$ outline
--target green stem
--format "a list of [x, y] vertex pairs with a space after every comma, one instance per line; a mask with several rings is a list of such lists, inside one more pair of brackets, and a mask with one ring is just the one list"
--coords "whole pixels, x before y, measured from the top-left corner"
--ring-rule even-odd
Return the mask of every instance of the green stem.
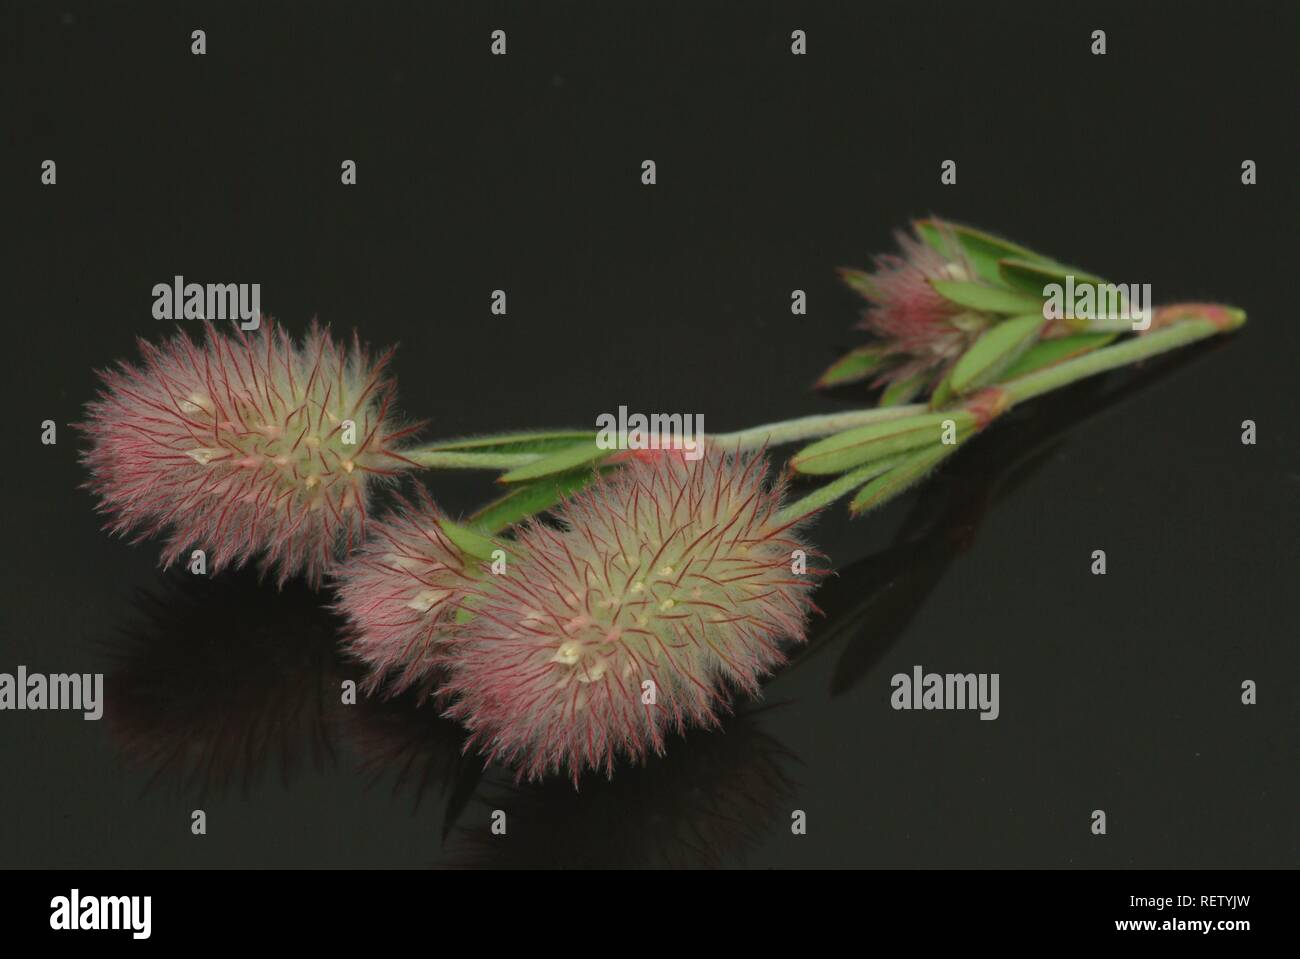
[[816, 415], [758, 426], [730, 433], [708, 435], [709, 442], [725, 451], [750, 450], [830, 435], [847, 429], [924, 412], [929, 408], [924, 404], [910, 404], [889, 407], [873, 408], [837, 413]]
[[[707, 441], [725, 451], [745, 451], [831, 435], [853, 427], [899, 418], [925, 411], [927, 407], [922, 403], [809, 416], [728, 433], [707, 435]], [[403, 456], [423, 467], [453, 469], [493, 469], [510, 470], [536, 463], [554, 451], [549, 448], [532, 451], [501, 452], [484, 449], [464, 450], [448, 449], [449, 443], [439, 442], [401, 451]], [[523, 441], [528, 439], [529, 433], [502, 439]], [[592, 437], [580, 433], [573, 434], [590, 444]]]
[[1169, 326], [1143, 336], [1131, 338], [1003, 383], [996, 387], [1004, 391], [1012, 404], [1018, 403], [1091, 376], [1142, 360], [1215, 335], [1224, 331], [1222, 326], [1207, 319], [1181, 320]]
[[[982, 423], [998, 416], [1016, 404], [1102, 372], [1109, 371], [1236, 328], [1245, 321], [1245, 314], [1232, 308], [1213, 305], [1192, 304], [1166, 309], [1184, 309], [1186, 315], [1161, 328], [1093, 351], [982, 390], [940, 412], [973, 414]], [[711, 444], [725, 451], [743, 451], [825, 437], [871, 424], [933, 414], [928, 404], [909, 404], [809, 416], [706, 437]], [[784, 523], [807, 515], [854, 491], [916, 455], [916, 449], [902, 455], [887, 455], [863, 464], [782, 509], [778, 515]], [[407, 457], [422, 466], [442, 468], [514, 469], [541, 461], [546, 455], [538, 452], [512, 452], [433, 450], [427, 448], [405, 451]], [[870, 500], [871, 509], [909, 488], [912, 481], [881, 486], [882, 498]], [[931, 466], [919, 461], [915, 471], [918, 478]]]

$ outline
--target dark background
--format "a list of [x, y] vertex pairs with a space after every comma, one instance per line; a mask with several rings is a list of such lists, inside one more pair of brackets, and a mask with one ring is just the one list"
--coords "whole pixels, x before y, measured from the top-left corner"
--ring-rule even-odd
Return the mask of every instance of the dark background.
[[[474, 862], [919, 866], [1295, 866], [1300, 855], [1296, 581], [1297, 457], [1297, 5], [1287, 2], [625, 4], [7, 4], [3, 22], [6, 422], [0, 670], [108, 672], [109, 709], [97, 724], [70, 713], [0, 713], [0, 866], [412, 866]], [[157, 551], [100, 534], [71, 430], [103, 367], [175, 326], [150, 318], [155, 282], [261, 282], [263, 308], [297, 331], [314, 316], [380, 345], [401, 341], [395, 368], [404, 411], [431, 418], [430, 438], [541, 426], [589, 426], [603, 410], [699, 411], [714, 432], [849, 405], [857, 396], [817, 396], [807, 386], [857, 335], [856, 304], [832, 268], [866, 263], [910, 217], [931, 212], [974, 224], [1124, 282], [1151, 282], [1158, 302], [1211, 298], [1245, 307], [1251, 320], [1237, 336], [1031, 404], [991, 429], [922, 490], [859, 522], [834, 508], [812, 532], [840, 572], [818, 598], [827, 613], [809, 649], [718, 733], [695, 732], [643, 769], [621, 768], [613, 780], [512, 789], [502, 772], [457, 760], [459, 729], [408, 702], [336, 706], [343, 663], [321, 597], [234, 574], [200, 582], [156, 570]], [[1001, 673], [1001, 718], [891, 711], [889, 677], [912, 668]], [[428, 475], [442, 504], [459, 513], [489, 497], [488, 475]], [[509, 812], [509, 837], [486, 836], [490, 809]], [[808, 290], [809, 316], [790, 316], [791, 289]], [[58, 446], [39, 445], [39, 422], [60, 423]], [[488, 56], [494, 28], [508, 31], [508, 56]], [[208, 836], [190, 836], [189, 812], [207, 810]], [[41, 160], [57, 160], [58, 186], [39, 185]], [[508, 290], [508, 316], [488, 313], [494, 288]], [[1108, 55], [1089, 55], [1091, 30], [1107, 30]], [[1108, 576], [1088, 574], [1095, 548], [1108, 550]], [[942, 160], [958, 161], [958, 185], [939, 185]], [[793, 28], [808, 31], [808, 55], [789, 54]], [[339, 184], [342, 160], [358, 162], [358, 186]], [[1257, 161], [1259, 185], [1240, 184], [1241, 160]], [[1107, 811], [1109, 835], [1091, 836], [1089, 814]], [[1259, 683], [1259, 705], [1240, 704], [1243, 679]], [[808, 812], [808, 835], [789, 834], [794, 808]], [[642, 160], [658, 162], [658, 185], [640, 185]], [[207, 30], [207, 56], [189, 54], [194, 28]], [[1240, 444], [1245, 418], [1258, 422], [1258, 446]]]

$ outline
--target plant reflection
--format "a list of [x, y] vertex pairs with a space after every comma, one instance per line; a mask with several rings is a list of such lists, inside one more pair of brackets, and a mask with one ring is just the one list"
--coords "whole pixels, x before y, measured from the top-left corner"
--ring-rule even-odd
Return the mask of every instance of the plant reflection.
[[[787, 824], [799, 792], [791, 771], [797, 760], [766, 727], [779, 725], [783, 708], [742, 705], [720, 728], [670, 740], [666, 754], [639, 767], [625, 766], [610, 780], [588, 775], [577, 792], [567, 780], [512, 786], [502, 771], [484, 771], [476, 758], [461, 756], [462, 730], [417, 695], [343, 703], [343, 683], [363, 679], [360, 669], [339, 652], [339, 622], [323, 605], [321, 596], [296, 583], [276, 592], [244, 572], [213, 579], [161, 574], [159, 588], [136, 597], [137, 617], [113, 645], [120, 665], [107, 681], [107, 716], [125, 762], [147, 774], [146, 788], [170, 788], [201, 799], [236, 789], [248, 796], [272, 773], [287, 787], [298, 785], [303, 768], [363, 774], [374, 787], [389, 782], [394, 798], [409, 797], [412, 813], [435, 794], [444, 801], [442, 836], [454, 861], [461, 864], [571, 865], [728, 865]], [[1209, 346], [1165, 359], [1129, 376], [1088, 381], [1020, 409], [926, 482], [889, 548], [839, 570], [817, 592], [825, 616], [790, 666], [838, 648], [829, 694], [835, 696], [861, 682], [896, 643], [956, 557], [971, 545], [991, 504], [1007, 497], [1053, 454], [1065, 433], [1198, 356]], [[507, 810], [508, 838], [491, 835], [489, 813]]]

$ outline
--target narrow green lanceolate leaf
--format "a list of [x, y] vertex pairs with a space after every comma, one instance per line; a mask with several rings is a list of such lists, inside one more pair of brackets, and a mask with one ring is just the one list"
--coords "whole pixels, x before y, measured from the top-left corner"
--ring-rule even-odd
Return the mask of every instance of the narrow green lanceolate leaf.
[[906, 457], [906, 453], [870, 462], [858, 468], [845, 473], [809, 494], [784, 506], [776, 517], [776, 523], [782, 524], [802, 519], [853, 491], [871, 479], [883, 473]]
[[1095, 275], [1059, 264], [1048, 266], [1008, 260], [1003, 262], [1002, 269], [1008, 280], [1023, 289], [1033, 289], [1044, 296], [1043, 313], [1050, 319], [1061, 319], [1068, 327], [1079, 332], [1102, 333], [1128, 331], [1132, 326], [1127, 285], [1114, 284]]
[[947, 376], [937, 385], [932, 393], [929, 403], [930, 409], [938, 409], [948, 404], [952, 399], [954, 395], [951, 382], [951, 375]]
[[1045, 299], [1044, 288], [1051, 284], [1065, 285], [1067, 276], [1073, 276], [1076, 289], [1085, 285], [1105, 285], [1107, 281], [1090, 273], [1052, 261], [1030, 261], [1013, 257], [1000, 260], [998, 266], [1000, 277], [1010, 286], [1018, 291]]
[[862, 487], [850, 502], [850, 513], [855, 517], [896, 496], [921, 479], [958, 448], [961, 437], [955, 444], [937, 444], [914, 453], [882, 475], [872, 480]]
[[838, 272], [843, 282], [864, 298], [874, 298], [876, 291], [868, 272], [851, 268], [840, 268]]
[[493, 540], [474, 530], [446, 519], [440, 519], [439, 525], [445, 535], [460, 551], [468, 556], [481, 560], [491, 560], [493, 551], [499, 547]]
[[925, 413], [847, 430], [809, 445], [791, 459], [790, 464], [797, 472], [810, 475], [826, 475], [844, 472], [867, 462], [930, 444], [940, 445], [944, 422], [954, 420], [959, 432], [973, 424], [974, 416], [965, 409], [932, 413]]
[[583, 464], [594, 463], [608, 456], [613, 451], [600, 448], [593, 438], [548, 454], [533, 462], [514, 469], [498, 478], [499, 483], [516, 483], [568, 471]]
[[527, 432], [451, 440], [421, 445], [418, 450], [438, 451], [495, 452], [499, 453], [512, 452], [546, 453], [570, 446], [581, 441], [594, 438], [594, 431], [543, 431], [539, 432]]
[[885, 359], [884, 348], [873, 346], [857, 347], [839, 359], [824, 372], [815, 385], [819, 388], [829, 388], [859, 382], [880, 368]]
[[987, 286], [981, 283], [950, 280], [930, 280], [931, 286], [947, 300], [970, 309], [986, 313], [1009, 314], [1024, 314], [1041, 310], [1041, 298], [1023, 293]]
[[[1049, 258], [997, 236], [964, 225], [944, 222], [942, 231], [931, 218], [915, 221], [916, 228], [924, 240], [937, 251], [946, 256], [952, 256], [951, 240], [955, 239], [982, 279], [1000, 286], [1004, 281], [999, 273], [998, 260], [1009, 257], [1031, 262], [1040, 261], [1051, 262]], [[944, 232], [951, 233], [951, 238], [945, 238]]]
[[566, 496], [576, 492], [596, 477], [597, 472], [586, 468], [550, 476], [520, 485], [475, 513], [468, 519], [475, 529], [484, 533], [495, 533], [540, 513], [556, 505]]
[[928, 380], [928, 373], [922, 372], [909, 378], [898, 380], [888, 385], [882, 392], [877, 404], [880, 408], [902, 405], [909, 402], [922, 391]]
[[1109, 344], [1117, 337], [1118, 333], [1096, 333], [1092, 334], [1080, 334], [1041, 340], [1034, 344], [1003, 371], [1000, 378], [1005, 381], [1086, 353]]
[[988, 329], [968, 348], [955, 365], [949, 377], [952, 390], [960, 395], [997, 381], [1002, 372], [1024, 353], [1035, 341], [1046, 322], [1039, 313], [1013, 317]]

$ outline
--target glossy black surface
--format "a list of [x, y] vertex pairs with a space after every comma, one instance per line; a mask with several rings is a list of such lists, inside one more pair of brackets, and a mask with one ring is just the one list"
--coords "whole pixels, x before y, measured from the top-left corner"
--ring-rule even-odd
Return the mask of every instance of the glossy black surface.
[[[1297, 675], [1297, 351], [1296, 8], [1283, 3], [1047, 5], [952, 3], [787, 5], [404, 5], [6, 5], [5, 44], [6, 420], [0, 668], [108, 673], [109, 707], [99, 723], [66, 713], [0, 713], [0, 866], [415, 866], [478, 863], [1149, 866], [1294, 865], [1300, 852]], [[151, 286], [178, 273], [203, 281], [261, 282], [264, 308], [298, 331], [314, 316], [380, 345], [396, 341], [401, 408], [433, 420], [429, 437], [584, 424], [616, 408], [701, 412], [713, 431], [850, 406], [858, 397], [814, 395], [807, 385], [850, 344], [857, 305], [832, 272], [890, 247], [892, 230], [928, 212], [972, 223], [1123, 281], [1151, 282], [1158, 301], [1215, 299], [1245, 307], [1251, 320], [1237, 336], [1025, 406], [976, 440], [922, 490], [859, 522], [836, 507], [812, 531], [835, 565], [811, 644], [720, 732], [690, 734], [662, 759], [604, 780], [525, 787], [459, 756], [460, 729], [409, 702], [337, 705], [338, 682], [349, 675], [321, 596], [234, 573], [206, 583], [155, 569], [157, 550], [102, 535], [68, 427], [96, 387], [94, 373], [172, 326], [151, 319]], [[1001, 673], [1001, 717], [891, 711], [889, 677], [913, 667]], [[447, 508], [466, 511], [490, 496], [488, 475], [428, 475]], [[488, 814], [509, 811], [508, 838], [488, 836]], [[487, 55], [492, 29], [508, 30], [508, 56]], [[38, 444], [39, 422], [61, 423], [57, 447]], [[809, 292], [809, 316], [790, 316], [793, 288]], [[509, 291], [508, 316], [488, 314], [494, 288]], [[958, 160], [958, 185], [939, 185], [941, 160]], [[58, 160], [58, 186], [38, 184], [44, 158]], [[357, 160], [358, 186], [339, 185], [341, 160]], [[809, 55], [788, 53], [793, 28], [808, 31]], [[1089, 55], [1091, 30], [1107, 30], [1109, 54]], [[193, 808], [208, 812], [208, 836], [189, 835]], [[1088, 574], [1095, 548], [1108, 550], [1108, 576]], [[1091, 836], [1088, 815], [1106, 809], [1109, 835]], [[658, 162], [657, 186], [640, 186], [641, 160]], [[189, 55], [194, 28], [207, 30], [208, 55]], [[790, 835], [792, 809], [807, 811], [808, 835]], [[1259, 184], [1240, 184], [1241, 160], [1257, 161]], [[1240, 704], [1244, 679], [1259, 683], [1259, 705]], [[1258, 422], [1258, 445], [1241, 445], [1242, 420]]]

